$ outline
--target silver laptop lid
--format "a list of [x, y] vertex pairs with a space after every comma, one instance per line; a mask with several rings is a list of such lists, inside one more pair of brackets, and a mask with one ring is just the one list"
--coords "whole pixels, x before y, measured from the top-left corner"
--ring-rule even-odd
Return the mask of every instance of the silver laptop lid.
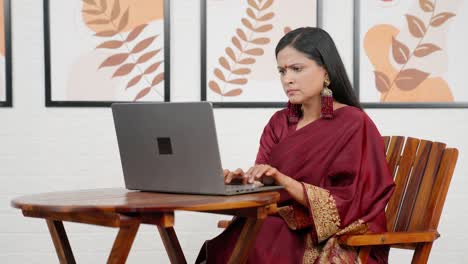
[[209, 102], [195, 102], [193, 103], [118, 103], [112, 104], [112, 109], [123, 171], [126, 188], [130, 189], [139, 190], [190, 193], [204, 193], [215, 194], [224, 192], [224, 186], [221, 163], [212, 108]]

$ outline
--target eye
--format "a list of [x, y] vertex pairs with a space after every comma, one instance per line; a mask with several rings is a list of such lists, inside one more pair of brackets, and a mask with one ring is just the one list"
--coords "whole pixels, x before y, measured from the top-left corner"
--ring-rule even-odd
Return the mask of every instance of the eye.
[[283, 69], [278, 69], [278, 71], [280, 75], [284, 75], [285, 74], [285, 70]]
[[295, 72], [301, 72], [302, 71], [302, 67], [299, 67], [295, 66], [290, 68]]

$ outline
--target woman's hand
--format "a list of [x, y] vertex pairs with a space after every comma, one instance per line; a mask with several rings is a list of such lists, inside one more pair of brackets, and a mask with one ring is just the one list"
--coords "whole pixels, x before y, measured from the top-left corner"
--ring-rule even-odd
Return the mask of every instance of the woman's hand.
[[245, 174], [247, 175], [248, 181], [249, 183], [253, 183], [255, 181], [259, 181], [266, 185], [270, 185], [275, 183], [279, 185], [281, 185], [282, 179], [285, 175], [280, 172], [275, 168], [267, 164], [256, 164], [248, 170]]
[[246, 184], [248, 183], [248, 179], [246, 175], [242, 169], [238, 168], [237, 170], [231, 171], [227, 169], [224, 169], [223, 172], [224, 176], [224, 180], [225, 184]]
[[274, 183], [278, 185], [284, 186], [285, 189], [291, 196], [294, 199], [304, 206], [308, 207], [308, 202], [303, 190], [302, 184], [298, 181], [282, 173], [275, 168], [267, 164], [256, 164], [248, 170], [245, 174], [250, 181], [248, 182], [259, 181], [266, 185], [270, 185]]

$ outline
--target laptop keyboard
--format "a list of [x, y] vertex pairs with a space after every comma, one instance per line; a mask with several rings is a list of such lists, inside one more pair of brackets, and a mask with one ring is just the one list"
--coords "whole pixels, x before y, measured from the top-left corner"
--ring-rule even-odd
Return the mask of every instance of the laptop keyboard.
[[253, 190], [262, 186], [263, 185], [255, 184], [247, 184], [243, 185], [225, 185], [225, 191], [228, 192], [243, 192], [251, 190]]

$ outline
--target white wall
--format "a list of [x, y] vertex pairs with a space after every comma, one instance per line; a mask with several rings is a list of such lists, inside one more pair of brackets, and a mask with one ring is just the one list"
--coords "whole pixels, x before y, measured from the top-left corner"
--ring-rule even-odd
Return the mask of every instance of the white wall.
[[[19, 210], [11, 209], [9, 203], [13, 197], [24, 194], [82, 188], [119, 187], [123, 185], [120, 163], [110, 110], [93, 108], [44, 108], [44, 70], [42, 12], [42, 0], [12, 0], [13, 30], [14, 109], [0, 109], [1, 126], [0, 131], [0, 263], [58, 263], [44, 220], [22, 217]], [[466, 263], [465, 253], [468, 236], [468, 226], [464, 222], [468, 217], [468, 209], [464, 204], [468, 197], [464, 190], [468, 185], [468, 167], [466, 155], [468, 140], [465, 135], [468, 130], [467, 109], [434, 109], [416, 110], [368, 109], [368, 113], [385, 135], [404, 135], [445, 142], [460, 149], [460, 156], [444, 209], [439, 230], [442, 235], [433, 247], [430, 263]], [[185, 43], [198, 43], [199, 35], [198, 1], [188, 0], [172, 0], [172, 68], [173, 100], [199, 100], [200, 66], [198, 47], [187, 48]], [[254, 159], [261, 130], [274, 109], [220, 109], [215, 111], [223, 164], [227, 168], [248, 167]], [[78, 263], [104, 263], [117, 230], [77, 224], [65, 223], [70, 241]], [[216, 227], [217, 220], [226, 217], [189, 213], [178, 213], [176, 217], [176, 229], [189, 263], [193, 262], [203, 241], [220, 232]], [[324, 26], [333, 35], [349, 70], [352, 65], [352, 1], [327, 0], [324, 6]], [[169, 263], [156, 229], [148, 226], [142, 226], [128, 259], [129, 263]], [[391, 263], [408, 263], [408, 251], [391, 251]]]

